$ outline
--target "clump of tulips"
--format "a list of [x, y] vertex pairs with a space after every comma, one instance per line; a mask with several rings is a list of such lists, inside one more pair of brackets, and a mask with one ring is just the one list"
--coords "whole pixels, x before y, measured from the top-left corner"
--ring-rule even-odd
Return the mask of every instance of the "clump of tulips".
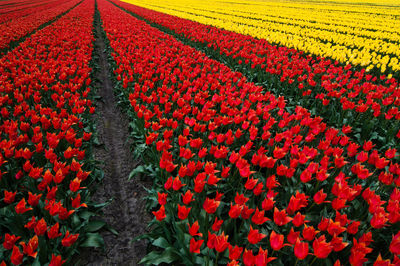
[[[349, 136], [354, 129], [350, 126], [330, 127], [319, 116], [312, 116], [308, 110], [300, 106], [291, 109], [283, 96], [278, 97], [249, 81], [240, 73], [232, 71], [227, 67], [127, 13], [108, 1], [100, 0], [99, 8], [104, 28], [112, 52], [115, 81], [122, 99], [130, 104], [127, 110], [136, 125], [143, 125], [145, 132], [143, 143], [147, 146], [144, 157], [153, 170], [154, 186], [149, 196], [154, 218], [152, 222], [153, 230], [146, 236], [155, 248], [141, 262], [154, 264], [179, 262], [189, 265], [214, 265], [218, 264], [237, 265], [265, 265], [270, 262], [283, 265], [344, 264], [360, 265], [368, 261], [380, 264], [399, 263], [399, 225], [400, 169], [398, 151], [392, 147], [380, 153], [372, 140], [358, 143]], [[129, 9], [128, 4], [116, 3]]]

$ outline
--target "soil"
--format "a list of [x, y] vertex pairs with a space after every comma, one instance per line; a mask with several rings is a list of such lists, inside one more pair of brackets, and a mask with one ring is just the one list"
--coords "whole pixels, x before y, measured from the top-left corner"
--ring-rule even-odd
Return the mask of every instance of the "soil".
[[99, 250], [89, 250], [83, 253], [80, 259], [83, 265], [137, 265], [140, 260], [146, 253], [147, 242], [142, 241], [130, 242], [133, 238], [146, 232], [146, 227], [151, 219], [145, 208], [145, 202], [143, 198], [146, 193], [143, 187], [150, 187], [150, 184], [137, 179], [128, 180], [129, 173], [140, 163], [133, 160], [130, 149], [128, 119], [118, 108], [116, 98], [113, 92], [113, 84], [109, 77], [110, 70], [107, 60], [107, 55], [99, 18], [95, 18], [98, 20], [95, 27], [96, 36], [95, 48], [98, 52], [99, 58], [98, 62], [100, 69], [96, 74], [99, 81], [98, 94], [103, 100], [97, 102], [96, 115], [97, 132], [100, 142], [104, 144], [104, 148], [95, 148], [95, 159], [104, 162], [103, 170], [105, 174], [103, 182], [99, 187], [92, 199], [96, 202], [105, 202], [112, 197], [113, 201], [103, 209], [104, 214], [102, 218], [120, 234], [116, 236], [110, 232], [102, 232], [106, 250], [105, 254]]

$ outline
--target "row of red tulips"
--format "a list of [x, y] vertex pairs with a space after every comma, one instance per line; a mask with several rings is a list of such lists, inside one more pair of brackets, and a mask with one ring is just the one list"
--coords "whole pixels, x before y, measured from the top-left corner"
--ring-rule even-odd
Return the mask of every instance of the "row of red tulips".
[[128, 4], [120, 1], [115, 1], [120, 6], [160, 26], [174, 34], [181, 37], [182, 41], [205, 51], [221, 62], [227, 63], [232, 69], [238, 69], [250, 79], [259, 84], [263, 84], [267, 89], [278, 95], [284, 95], [289, 101], [292, 106], [300, 105], [307, 108], [317, 115], [322, 117], [331, 125], [340, 127], [344, 125], [351, 125], [355, 130], [351, 135], [360, 142], [372, 140], [383, 148], [394, 147], [400, 145], [400, 87], [397, 79], [378, 74], [366, 73], [364, 69], [357, 69], [350, 65], [343, 66], [327, 58], [314, 58], [300, 51], [269, 44], [265, 39], [258, 39], [169, 15]]
[[3, 23], [12, 19], [18, 18], [29, 15], [29, 14], [43, 10], [46, 8], [50, 8], [54, 1], [55, 0], [49, 0], [45, 1], [41, 1], [29, 2], [17, 3], [19, 2], [13, 3], [0, 5], [1, 10], [0, 11], [0, 23]]
[[284, 97], [278, 97], [247, 80], [243, 75], [208, 57], [203, 53], [181, 42], [123, 11], [106, 0], [100, 0], [99, 7], [105, 32], [110, 44], [114, 65], [115, 80], [120, 93], [131, 106], [126, 111], [134, 116], [133, 124], [144, 126], [147, 149], [143, 157], [153, 168], [154, 186], [149, 197], [154, 207], [153, 231], [146, 236], [162, 252], [152, 251], [142, 261], [155, 264], [178, 261], [187, 265], [210, 265], [225, 264], [264, 265], [272, 261], [277, 264], [286, 265], [297, 263], [310, 264], [316, 261], [325, 264], [330, 262], [359, 265], [367, 261], [386, 264], [399, 263], [399, 198], [400, 168], [397, 149], [388, 149], [382, 155], [374, 147], [374, 142], [368, 141], [361, 146], [346, 135], [352, 131], [351, 127], [344, 127], [340, 130], [327, 126], [320, 117], [312, 116], [308, 110], [299, 106], [289, 113]]
[[[91, 95], [90, 63], [94, 38], [92, 32], [94, 8], [94, 0], [85, 0], [66, 15], [51, 25], [35, 33], [18, 47], [0, 59], [0, 111], [1, 115], [0, 128], [0, 265], [61, 265], [77, 251], [76, 246], [94, 235], [88, 234], [90, 213], [86, 210], [89, 192], [85, 185], [89, 185], [95, 176], [97, 171], [90, 154], [92, 128], [90, 118], [95, 109], [90, 99]], [[77, 3], [72, 1], [41, 14], [55, 15]]]
[[[58, 1], [53, 3], [48, 7], [42, 10], [35, 10], [32, 14], [25, 16], [19, 17], [6, 22], [0, 25], [0, 30], [1, 34], [0, 39], [0, 55], [4, 54], [1, 50], [2, 50], [8, 47], [10, 43], [19, 39], [32, 32], [36, 29], [41, 25], [55, 18], [59, 15], [75, 6], [81, 0], [72, 0], [68, 1]], [[31, 8], [36, 9], [36, 7]]]

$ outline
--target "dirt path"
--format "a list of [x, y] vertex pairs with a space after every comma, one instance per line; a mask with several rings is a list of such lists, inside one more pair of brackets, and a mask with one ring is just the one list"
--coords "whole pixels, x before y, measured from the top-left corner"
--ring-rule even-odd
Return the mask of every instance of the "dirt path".
[[100, 142], [104, 144], [105, 148], [99, 148], [95, 150], [95, 159], [105, 162], [103, 167], [105, 174], [103, 181], [93, 199], [96, 202], [104, 202], [113, 197], [113, 202], [104, 208], [104, 212], [103, 219], [120, 234], [116, 236], [109, 232], [104, 232], [103, 235], [106, 248], [106, 255], [96, 251], [89, 254], [88, 258], [85, 259], [84, 265], [137, 265], [137, 263], [146, 253], [146, 244], [142, 242], [131, 243], [132, 238], [144, 233], [150, 218], [145, 209], [145, 203], [142, 197], [146, 194], [142, 186], [146, 185], [138, 180], [128, 180], [129, 172], [137, 166], [138, 162], [133, 161], [130, 150], [128, 120], [117, 107], [117, 102], [113, 92], [113, 84], [108, 75], [110, 71], [105, 50], [105, 44], [101, 30], [99, 18], [95, 16], [96, 22], [95, 32], [97, 37], [95, 45], [99, 55], [98, 64], [101, 70], [97, 72], [97, 77], [100, 82], [99, 86], [98, 93], [103, 99], [97, 103], [96, 114], [96, 121]]

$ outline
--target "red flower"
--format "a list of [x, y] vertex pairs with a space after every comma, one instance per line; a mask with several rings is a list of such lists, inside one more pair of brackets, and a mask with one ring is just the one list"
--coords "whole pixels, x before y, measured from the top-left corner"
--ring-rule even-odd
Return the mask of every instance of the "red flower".
[[188, 190], [184, 193], [186, 194], [182, 194], [182, 202], [187, 205], [194, 200], [193, 197], [193, 193], [189, 190]]
[[260, 246], [257, 256], [255, 256], [255, 264], [258, 265], [266, 265], [271, 261], [275, 260], [277, 258], [275, 257], [269, 257], [268, 259], [268, 250], [263, 250]]
[[198, 236], [202, 237], [202, 233], [199, 233], [198, 231], [200, 227], [198, 221], [195, 221], [191, 227], [189, 223], [187, 224], [189, 228], [189, 234], [194, 237], [194, 236]]
[[223, 231], [222, 234], [215, 237], [215, 241], [214, 248], [215, 248], [217, 252], [221, 252], [225, 251], [226, 247], [227, 249], [229, 245], [228, 238], [227, 234], [226, 237]]
[[190, 243], [190, 252], [199, 254], [200, 252], [200, 248], [202, 245], [204, 241], [205, 240], [199, 240], [197, 241], [193, 238], [191, 238]]
[[265, 234], [259, 233], [259, 230], [257, 229], [253, 229], [250, 225], [250, 230], [247, 238], [250, 243], [252, 244], [256, 244], [261, 240], [267, 236]]
[[36, 225], [34, 229], [34, 230], [36, 234], [36, 235], [40, 236], [45, 234], [47, 230], [47, 224], [43, 217], [42, 219], [39, 220]]
[[262, 209], [266, 211], [267, 211], [271, 210], [274, 206], [274, 204], [275, 202], [273, 197], [268, 197], [269, 196], [265, 197], [265, 198], [262, 203]]
[[38, 203], [42, 195], [43, 194], [33, 194], [30, 192], [28, 192], [29, 197], [28, 199], [28, 203], [32, 206], [36, 206]]
[[255, 256], [253, 254], [252, 250], [248, 250], [246, 248], [243, 254], [243, 262], [245, 266], [251, 266], [255, 264]]
[[211, 199], [207, 197], [204, 202], [203, 204], [203, 208], [207, 213], [211, 214], [215, 213], [217, 209], [220, 204], [220, 201], [217, 201], [213, 199]]
[[372, 218], [370, 222], [370, 223], [373, 228], [379, 229], [385, 227], [388, 220], [387, 216], [389, 215], [383, 210], [379, 210], [374, 213]]
[[310, 222], [307, 220], [305, 220], [305, 215], [303, 215], [299, 212], [298, 211], [292, 221], [292, 224], [297, 227], [303, 226], [302, 225], [306, 222]]
[[310, 241], [312, 241], [319, 232], [320, 231], [314, 230], [316, 229], [312, 226], [309, 226], [305, 225], [303, 229], [302, 234], [305, 240]]
[[21, 198], [23, 199], [15, 206], [16, 213], [21, 214], [26, 212], [30, 210], [32, 210], [32, 208], [28, 208], [26, 207], [26, 203], [25, 198]]
[[8, 204], [10, 204], [14, 202], [15, 198], [17, 192], [10, 192], [6, 190], [4, 192], [4, 202]]
[[292, 227], [288, 235], [287, 234], [287, 239], [290, 244], [295, 244], [296, 240], [299, 238], [300, 234], [300, 232], [294, 231], [294, 228]]
[[10, 260], [11, 260], [12, 264], [16, 265], [20, 265], [21, 264], [23, 259], [23, 255], [20, 250], [17, 246], [13, 246], [13, 249]]
[[354, 221], [349, 225], [347, 227], [347, 231], [349, 234], [353, 234], [353, 235], [357, 233], [358, 231], [358, 227], [360, 226], [360, 222], [358, 221]]
[[79, 236], [79, 234], [71, 234], [69, 233], [71, 232], [67, 231], [64, 237], [61, 242], [64, 247], [68, 247], [74, 244], [78, 238]]
[[392, 240], [389, 247], [390, 252], [391, 252], [396, 255], [399, 255], [400, 253], [400, 232], [398, 232], [394, 237], [393, 235]]
[[166, 193], [162, 193], [158, 192], [158, 203], [161, 205], [165, 205], [167, 201], [167, 198], [168, 194]]
[[21, 238], [20, 236], [11, 235], [7, 233], [6, 232], [4, 240], [3, 245], [4, 248], [10, 250], [12, 249], [17, 240]]
[[332, 218], [331, 220], [330, 218], [329, 224], [327, 228], [328, 233], [333, 236], [334, 235], [339, 235], [345, 231], [346, 231], [346, 228], [341, 226], [340, 222], [333, 222]]
[[191, 207], [182, 206], [178, 204], [178, 218], [182, 220], [186, 219], [191, 209]]
[[303, 242], [298, 239], [297, 238], [294, 248], [294, 253], [297, 258], [301, 260], [305, 259], [306, 258], [308, 254], [309, 246], [307, 242]]
[[25, 225], [24, 227], [30, 229], [28, 230], [32, 230], [36, 225], [37, 224], [36, 219], [34, 216], [32, 216], [30, 221], [26, 224]]
[[82, 187], [80, 186], [81, 180], [77, 178], [76, 178], [70, 182], [70, 186], [69, 187], [72, 192], [75, 192], [81, 189], [83, 189], [86, 187]]
[[273, 230], [270, 235], [270, 244], [272, 249], [275, 250], [280, 250], [283, 246], [284, 239], [284, 235], [280, 234], [276, 234], [274, 230]]
[[274, 211], [274, 221], [278, 226], [282, 226], [288, 223], [292, 220], [292, 218], [287, 216], [286, 210], [284, 209], [281, 211], [279, 211], [275, 206]]
[[243, 247], [234, 246], [234, 247], [230, 245], [229, 246], [229, 259], [232, 260], [238, 260], [240, 257], [243, 251]]
[[72, 201], [71, 204], [73, 208], [78, 209], [76, 208], [83, 207], [87, 207], [87, 204], [86, 203], [82, 203], [81, 205], [81, 196], [79, 192], [78, 195], [74, 198], [76, 199], [72, 199], [71, 197]]
[[323, 189], [320, 190], [315, 194], [313, 198], [315, 203], [318, 204], [318, 205], [324, 203], [329, 201], [325, 201], [325, 200], [327, 196], [327, 194], [323, 192]]
[[337, 237], [335, 234], [332, 239], [330, 243], [333, 247], [333, 250], [336, 252], [338, 252], [342, 250], [347, 246], [348, 246], [349, 243], [343, 242], [343, 238], [341, 237]]
[[246, 203], [249, 199], [249, 198], [244, 196], [244, 194], [240, 194], [237, 192], [236, 191], [236, 195], [234, 200], [236, 204], [242, 205]]
[[30, 239], [27, 245], [23, 242], [20, 242], [20, 243], [23, 247], [23, 252], [29, 256], [36, 258], [37, 254], [36, 250], [37, 250], [39, 244], [38, 241], [38, 236], [36, 235]]
[[58, 237], [62, 235], [61, 234], [59, 231], [59, 224], [58, 222], [51, 227], [50, 228], [47, 232], [47, 234], [49, 238], [49, 239], [53, 239]]
[[212, 226], [212, 230], [216, 232], [219, 231], [220, 228], [224, 221], [222, 219], [220, 220], [219, 221], [217, 217], [215, 217], [215, 220]]
[[173, 180], [173, 177], [172, 176], [168, 178], [164, 185], [164, 187], [167, 191], [168, 190], [172, 187]]
[[328, 257], [328, 256], [331, 252], [333, 248], [331, 244], [326, 242], [325, 236], [323, 235], [318, 238], [314, 240], [313, 245], [314, 254], [317, 258], [324, 259]]
[[158, 211], [154, 211], [152, 212], [154, 216], [155, 216], [158, 221], [163, 221], [161, 220], [165, 219], [166, 215], [165, 210], [165, 208], [163, 204]]
[[201, 193], [203, 191], [205, 184], [206, 175], [205, 173], [201, 173], [197, 175], [194, 181], [194, 191], [197, 193]]
[[216, 236], [215, 234], [211, 234], [209, 230], [208, 232], [208, 237], [207, 246], [209, 249], [213, 249], [215, 246]]
[[383, 260], [382, 258], [380, 252], [376, 260], [377, 261], [375, 261], [373, 266], [391, 266], [396, 264], [392, 264], [390, 260], [391, 259]]
[[54, 254], [52, 254], [52, 258], [49, 264], [49, 266], [60, 266], [66, 262], [66, 260], [62, 260], [62, 259], [61, 255], [57, 255], [57, 256]]
[[178, 176], [173, 180], [172, 186], [173, 190], [177, 191], [178, 190], [184, 186], [186, 185], [184, 184], [182, 184], [182, 183]]
[[259, 211], [259, 210], [260, 209], [256, 208], [255, 212], [251, 220], [252, 220], [253, 223], [259, 225], [263, 224], [267, 221], [271, 219], [268, 219], [270, 218], [264, 217], [264, 209], [263, 211]]
[[249, 219], [251, 214], [254, 212], [254, 209], [250, 208], [246, 205], [243, 205], [243, 207], [241, 213], [241, 217], [246, 220], [247, 219]]
[[243, 206], [238, 204], [233, 205], [231, 202], [231, 205], [229, 213], [230, 218], [235, 219], [239, 217], [243, 208]]

